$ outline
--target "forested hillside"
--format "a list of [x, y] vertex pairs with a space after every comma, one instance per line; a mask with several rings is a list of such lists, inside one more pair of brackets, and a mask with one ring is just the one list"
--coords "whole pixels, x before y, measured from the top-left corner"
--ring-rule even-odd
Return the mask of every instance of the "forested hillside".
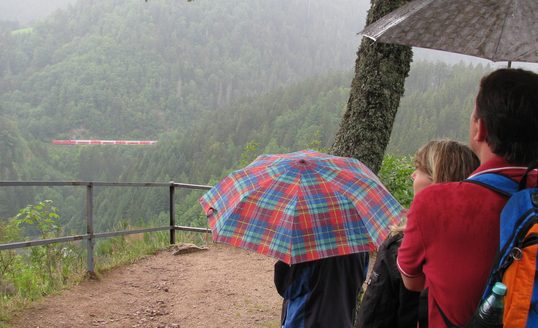
[[350, 67], [354, 56], [354, 45], [351, 38], [360, 25], [352, 20], [352, 1], [339, 1], [325, 4], [313, 1], [275, 1], [193, 2], [175, 1], [101, 0], [97, 1], [81, 1], [66, 11], [57, 13], [45, 21], [30, 28], [15, 29], [8, 25], [1, 32], [2, 52], [0, 56], [1, 93], [0, 98], [3, 113], [17, 119], [21, 125], [28, 126], [32, 136], [42, 140], [61, 137], [98, 138], [154, 138], [161, 133], [185, 127], [202, 112], [217, 110], [239, 98], [255, 96], [281, 86], [318, 74]]
[[489, 66], [465, 64], [461, 63], [453, 65], [449, 65], [439, 62], [435, 64], [424, 62], [417, 62], [412, 65], [411, 72], [405, 83], [406, 91], [399, 108], [391, 136], [388, 152], [395, 154], [413, 154], [419, 147], [430, 139], [446, 137], [457, 139], [464, 142], [468, 142], [468, 127], [470, 114], [474, 107], [474, 99], [478, 90], [479, 80], [493, 68]]
[[[359, 8], [352, 0], [326, 2], [304, 1], [241, 1], [208, 2], [113, 0], [80, 2], [32, 26], [9, 22], [0, 25], [0, 180], [174, 181], [199, 184], [214, 183], [229, 171], [246, 163], [260, 153], [285, 152], [306, 148], [327, 149], [332, 142], [348, 99], [353, 65], [358, 39], [355, 34], [363, 23], [356, 19]], [[478, 80], [490, 68], [462, 64], [451, 66], [418, 61], [413, 64], [392, 136], [389, 153], [410, 154], [427, 139], [443, 136], [466, 140], [467, 124]], [[130, 190], [96, 190], [95, 204], [98, 229], [103, 230], [124, 225], [146, 225], [152, 220], [166, 221], [167, 203], [165, 192]], [[68, 188], [2, 188], [0, 192], [0, 218], [8, 218], [29, 203], [50, 198], [58, 208], [67, 231], [82, 232], [83, 190]], [[158, 145], [137, 147], [115, 146], [54, 146], [49, 143], [52, 138], [159, 139]], [[178, 198], [179, 223], [204, 224], [196, 203], [199, 193], [183, 193]]]

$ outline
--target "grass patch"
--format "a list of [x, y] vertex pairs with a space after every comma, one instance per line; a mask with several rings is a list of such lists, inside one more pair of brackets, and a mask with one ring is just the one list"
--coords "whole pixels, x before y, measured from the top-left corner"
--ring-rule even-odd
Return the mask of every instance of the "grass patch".
[[83, 261], [79, 257], [82, 247], [76, 243], [66, 243], [64, 244], [54, 244], [23, 249], [16, 251], [0, 251], [0, 264], [7, 262], [11, 265], [5, 267], [0, 280], [0, 327], [6, 326], [13, 314], [25, 308], [34, 301], [39, 300], [44, 296], [53, 294], [77, 284], [84, 279], [85, 274]]

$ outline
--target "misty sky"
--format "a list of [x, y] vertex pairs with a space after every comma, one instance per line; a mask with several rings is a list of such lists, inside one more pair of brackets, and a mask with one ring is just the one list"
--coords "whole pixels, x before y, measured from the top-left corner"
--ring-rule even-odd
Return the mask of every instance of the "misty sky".
[[23, 25], [42, 19], [49, 15], [58, 9], [67, 7], [71, 3], [73, 3], [77, 0], [0, 0], [0, 20], [16, 21]]
[[[56, 10], [65, 8], [70, 4], [74, 3], [78, 0], [0, 0], [0, 20], [16, 21], [22, 26], [30, 25], [50, 15]], [[491, 61], [479, 58], [440, 51], [427, 49], [414, 48], [414, 56], [415, 60], [441, 61], [449, 63], [466, 62], [471, 62], [476, 64], [481, 63], [485, 65], [491, 65], [495, 67], [506, 67], [506, 62], [493, 63]], [[356, 0], [359, 14], [358, 21], [361, 22], [356, 33], [360, 32], [370, 5], [370, 0]], [[514, 63], [512, 67], [523, 67], [529, 69], [538, 70], [538, 64], [518, 63]], [[360, 43], [360, 35], [356, 35], [356, 44]], [[306, 2], [320, 0], [303, 0]], [[212, 1], [210, 0], [195, 0], [198, 1]], [[251, 0], [254, 1], [268, 1], [266, 0]], [[159, 1], [157, 0], [147, 0], [150, 1]], [[176, 0], [179, 1], [187, 1], [185, 0]]]

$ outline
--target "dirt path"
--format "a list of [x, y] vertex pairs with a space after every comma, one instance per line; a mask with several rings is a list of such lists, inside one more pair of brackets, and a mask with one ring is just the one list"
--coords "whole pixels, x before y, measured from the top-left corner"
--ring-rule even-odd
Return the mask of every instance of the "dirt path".
[[273, 285], [273, 259], [247, 251], [222, 245], [212, 244], [209, 250], [174, 256], [171, 249], [139, 261], [135, 264], [116, 269], [105, 274], [100, 281], [87, 281], [58, 295], [45, 298], [14, 318], [10, 327], [46, 328], [51, 327], [142, 327], [162, 328], [177, 327], [185, 328], [208, 327], [279, 327], [279, 320], [281, 300]]

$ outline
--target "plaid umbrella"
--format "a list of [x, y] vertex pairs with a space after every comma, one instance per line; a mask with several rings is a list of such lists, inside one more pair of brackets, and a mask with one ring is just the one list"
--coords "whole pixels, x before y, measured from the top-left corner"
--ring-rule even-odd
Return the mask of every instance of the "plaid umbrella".
[[245, 168], [233, 172], [200, 198], [200, 202], [208, 218], [214, 241], [226, 243], [274, 257], [290, 264], [373, 250], [388, 236], [389, 226], [400, 223], [403, 208], [390, 194], [375, 175], [363, 164], [356, 159], [333, 156], [309, 150], [286, 154], [262, 155]]
[[495, 62], [500, 61], [538, 62], [538, 0], [414, 0], [383, 17], [366, 27], [360, 34], [379, 42], [392, 43], [441, 50], [485, 58]]

